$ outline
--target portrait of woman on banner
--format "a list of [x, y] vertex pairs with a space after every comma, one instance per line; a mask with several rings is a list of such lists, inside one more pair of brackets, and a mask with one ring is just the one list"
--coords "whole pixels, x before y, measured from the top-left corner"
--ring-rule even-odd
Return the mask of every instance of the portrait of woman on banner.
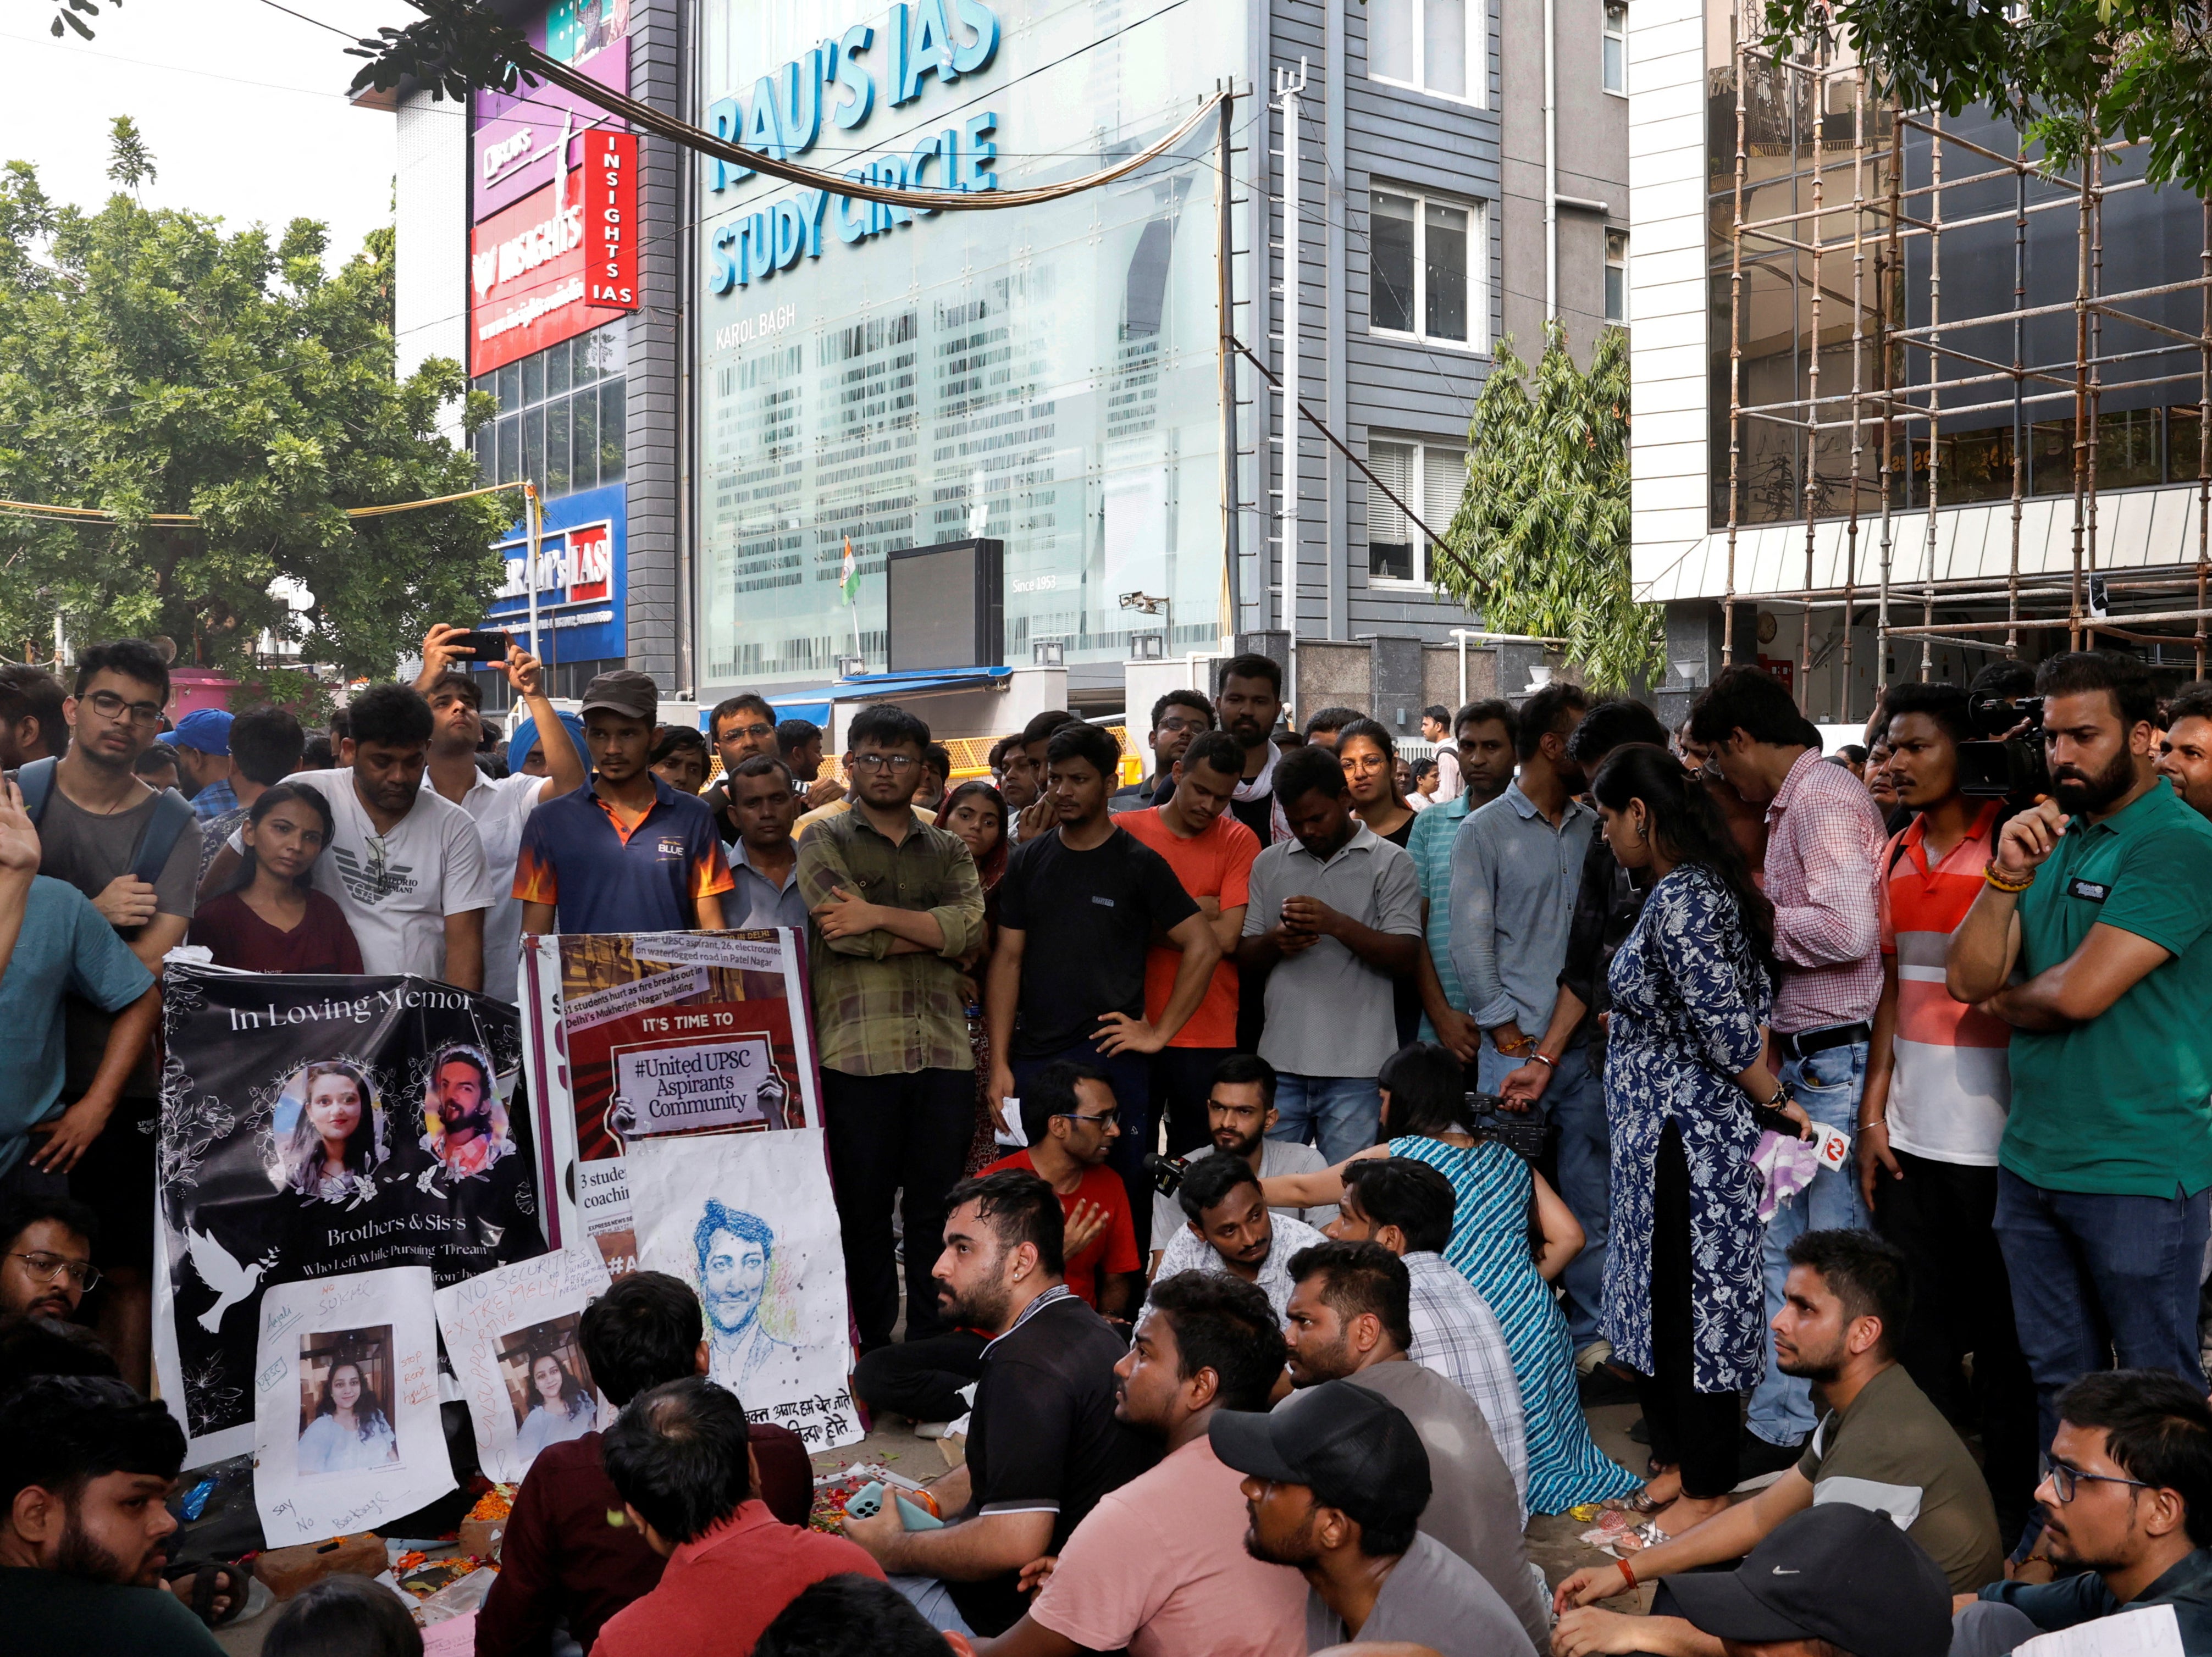
[[306, 1203], [356, 1208], [374, 1199], [378, 1188], [376, 1169], [386, 1159], [384, 1115], [367, 1070], [349, 1060], [335, 1059], [308, 1064], [284, 1083], [272, 1126], [279, 1156], [271, 1176], [281, 1189], [295, 1194]]

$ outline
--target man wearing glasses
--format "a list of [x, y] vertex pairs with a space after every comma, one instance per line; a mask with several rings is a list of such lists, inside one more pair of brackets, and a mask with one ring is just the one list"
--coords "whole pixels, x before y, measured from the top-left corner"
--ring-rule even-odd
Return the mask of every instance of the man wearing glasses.
[[[163, 956], [183, 940], [194, 906], [202, 829], [179, 798], [152, 790], [134, 774], [135, 763], [156, 739], [170, 688], [167, 667], [150, 643], [125, 638], [81, 652], [71, 695], [62, 708], [73, 739], [38, 792], [39, 871], [80, 891], [144, 970], [158, 978]], [[112, 1266], [101, 1332], [116, 1354], [125, 1380], [143, 1388], [149, 1380], [155, 1164], [153, 1125], [158, 1114], [159, 1075], [149, 1043], [153, 1014], [132, 1021], [121, 1033], [128, 1052], [115, 1053], [116, 1015], [151, 994], [145, 983], [102, 968], [100, 994], [73, 984], [62, 1045], [64, 1070], [58, 1096], [68, 1105], [28, 1159], [40, 1174], [68, 1176], [73, 1193], [99, 1214]], [[72, 960], [85, 945], [73, 918], [48, 907], [52, 923], [61, 927], [48, 946]], [[32, 969], [19, 960], [9, 978]]]
[[961, 1177], [975, 1120], [975, 1059], [966, 1022], [966, 977], [984, 944], [983, 900], [977, 871], [965, 843], [913, 811], [931, 733], [921, 719], [893, 705], [866, 707], [851, 720], [842, 762], [854, 792], [848, 810], [819, 813], [799, 843], [798, 883], [813, 921], [810, 951], [827, 1136], [848, 1278], [863, 1356], [887, 1344], [899, 1310], [892, 1204], [902, 1188], [909, 1344], [942, 1332], [933, 1275], [946, 1214], [945, 1195]]
[[73, 1319], [85, 1294], [100, 1282], [100, 1274], [91, 1260], [99, 1223], [89, 1207], [65, 1198], [27, 1198], [9, 1205], [0, 1220], [0, 1315], [36, 1317], [66, 1321]]
[[[781, 758], [775, 733], [779, 718], [771, 704], [756, 693], [743, 693], [719, 702], [709, 714], [710, 737], [722, 765], [722, 779], [702, 796], [714, 812], [725, 841], [735, 841], [741, 832], [731, 804], [731, 781], [741, 763], [751, 757]], [[844, 787], [835, 775], [823, 775], [810, 784], [802, 794], [804, 810], [819, 808], [838, 798]]]
[[1137, 808], [1164, 805], [1175, 789], [1174, 770], [1196, 737], [1213, 729], [1212, 706], [1200, 692], [1181, 689], [1167, 693], [1154, 704], [1149, 741], [1154, 760], [1150, 774], [1139, 782], [1117, 790], [1109, 796], [1108, 810], [1115, 815]]

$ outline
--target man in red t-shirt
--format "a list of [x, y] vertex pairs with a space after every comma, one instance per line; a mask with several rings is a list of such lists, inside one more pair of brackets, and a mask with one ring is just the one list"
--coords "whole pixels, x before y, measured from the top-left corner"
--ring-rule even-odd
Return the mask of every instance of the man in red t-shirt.
[[1115, 1095], [1103, 1071], [1077, 1061], [1060, 1061], [1031, 1077], [1020, 1098], [1020, 1118], [1028, 1146], [983, 1168], [982, 1175], [1012, 1168], [1033, 1172], [1050, 1184], [1061, 1202], [1065, 1229], [1066, 1281], [1068, 1288], [1106, 1317], [1127, 1317], [1137, 1301], [1143, 1267], [1124, 1183], [1103, 1164], [1120, 1132]]
[[[1243, 750], [1235, 737], [1213, 731], [1194, 737], [1173, 768], [1173, 794], [1157, 809], [1133, 810], [1115, 817], [1116, 823], [1167, 860], [1188, 895], [1200, 906], [1224, 953], [1199, 1008], [1152, 1061], [1152, 1097], [1164, 1101], [1169, 1155], [1180, 1156], [1210, 1144], [1207, 1102], [1215, 1068], [1236, 1050], [1240, 980], [1235, 958], [1247, 902], [1249, 872], [1261, 848], [1255, 835], [1227, 810], [1243, 773]], [[1156, 1021], [1170, 997], [1182, 952], [1170, 945], [1155, 944], [1146, 962], [1146, 1016]]]

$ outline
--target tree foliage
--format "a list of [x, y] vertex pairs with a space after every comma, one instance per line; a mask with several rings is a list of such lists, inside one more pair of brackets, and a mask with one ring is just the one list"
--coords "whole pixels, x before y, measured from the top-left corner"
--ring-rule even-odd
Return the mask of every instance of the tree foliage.
[[1469, 482], [1437, 559], [1436, 585], [1480, 612], [1488, 628], [1567, 639], [1566, 654], [1595, 685], [1625, 687], [1658, 671], [1664, 657], [1660, 607], [1634, 601], [1630, 578], [1629, 366], [1626, 336], [1616, 328], [1601, 332], [1588, 373], [1577, 369], [1557, 323], [1547, 325], [1545, 349], [1533, 373], [1506, 343], [1499, 343], [1469, 426]]
[[2203, 0], [1765, 0], [1766, 48], [1790, 52], [1829, 17], [1903, 108], [1938, 108], [1949, 116], [1982, 104], [2001, 111], [2042, 148], [2047, 162], [2058, 170], [2076, 167], [2094, 139], [2143, 143], [2150, 182], [2178, 182], [2195, 194], [2212, 193], [2212, 7]]
[[[263, 628], [300, 640], [304, 656], [358, 674], [385, 675], [433, 621], [473, 618], [502, 573], [491, 546], [514, 517], [514, 501], [494, 495], [389, 517], [349, 520], [343, 508], [440, 496], [479, 485], [476, 461], [437, 430], [441, 408], [463, 397], [471, 426], [489, 415], [489, 398], [470, 391], [458, 364], [434, 359], [398, 380], [392, 327], [392, 233], [384, 228], [334, 275], [325, 275], [323, 227], [298, 218], [275, 243], [259, 226], [235, 234], [187, 211], [149, 210], [118, 191], [95, 214], [51, 203], [29, 164], [13, 161], [0, 175], [0, 498], [110, 510], [118, 521], [77, 525], [0, 513], [0, 650], [51, 637], [58, 610], [73, 639], [167, 634], [185, 662], [241, 668]], [[297, 617], [270, 586], [282, 577], [315, 595], [313, 608]], [[117, 167], [150, 169], [153, 158], [118, 127]], [[200, 513], [197, 526], [154, 524], [158, 513]]]

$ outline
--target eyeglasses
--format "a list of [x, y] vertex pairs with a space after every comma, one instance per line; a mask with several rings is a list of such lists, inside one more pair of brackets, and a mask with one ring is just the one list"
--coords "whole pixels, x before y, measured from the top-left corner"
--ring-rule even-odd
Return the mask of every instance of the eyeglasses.
[[1097, 1126], [1115, 1122], [1117, 1119], [1117, 1113], [1112, 1112], [1092, 1115], [1076, 1112], [1055, 1113], [1056, 1116], [1073, 1121]]
[[96, 1286], [102, 1278], [99, 1271], [90, 1261], [72, 1259], [49, 1252], [14, 1253], [11, 1257], [22, 1260], [33, 1278], [51, 1283], [64, 1273], [81, 1290], [88, 1290]]
[[112, 691], [96, 690], [85, 699], [100, 717], [112, 723], [127, 714], [131, 723], [143, 726], [157, 726], [162, 713], [161, 704], [150, 701], [130, 701]]
[[732, 725], [725, 728], [719, 740], [728, 740], [738, 737], [757, 740], [774, 736], [774, 727], [765, 723], [756, 723], [745, 725]]
[[887, 768], [896, 773], [902, 773], [921, 762], [915, 756], [902, 754], [861, 753], [851, 757], [852, 768], [856, 771], [875, 771]]
[[2055, 1460], [2051, 1463], [2048, 1477], [2059, 1503], [2069, 1503], [2074, 1500], [2079, 1483], [2106, 1483], [2142, 1489], [2157, 1488], [2145, 1482], [2118, 1476], [2092, 1474], [2081, 1472], [2067, 1464]]
[[1212, 729], [1211, 721], [1196, 718], [1186, 719], [1164, 718], [1156, 728], [1162, 732], [1177, 734], [1186, 731], [1205, 731]]

